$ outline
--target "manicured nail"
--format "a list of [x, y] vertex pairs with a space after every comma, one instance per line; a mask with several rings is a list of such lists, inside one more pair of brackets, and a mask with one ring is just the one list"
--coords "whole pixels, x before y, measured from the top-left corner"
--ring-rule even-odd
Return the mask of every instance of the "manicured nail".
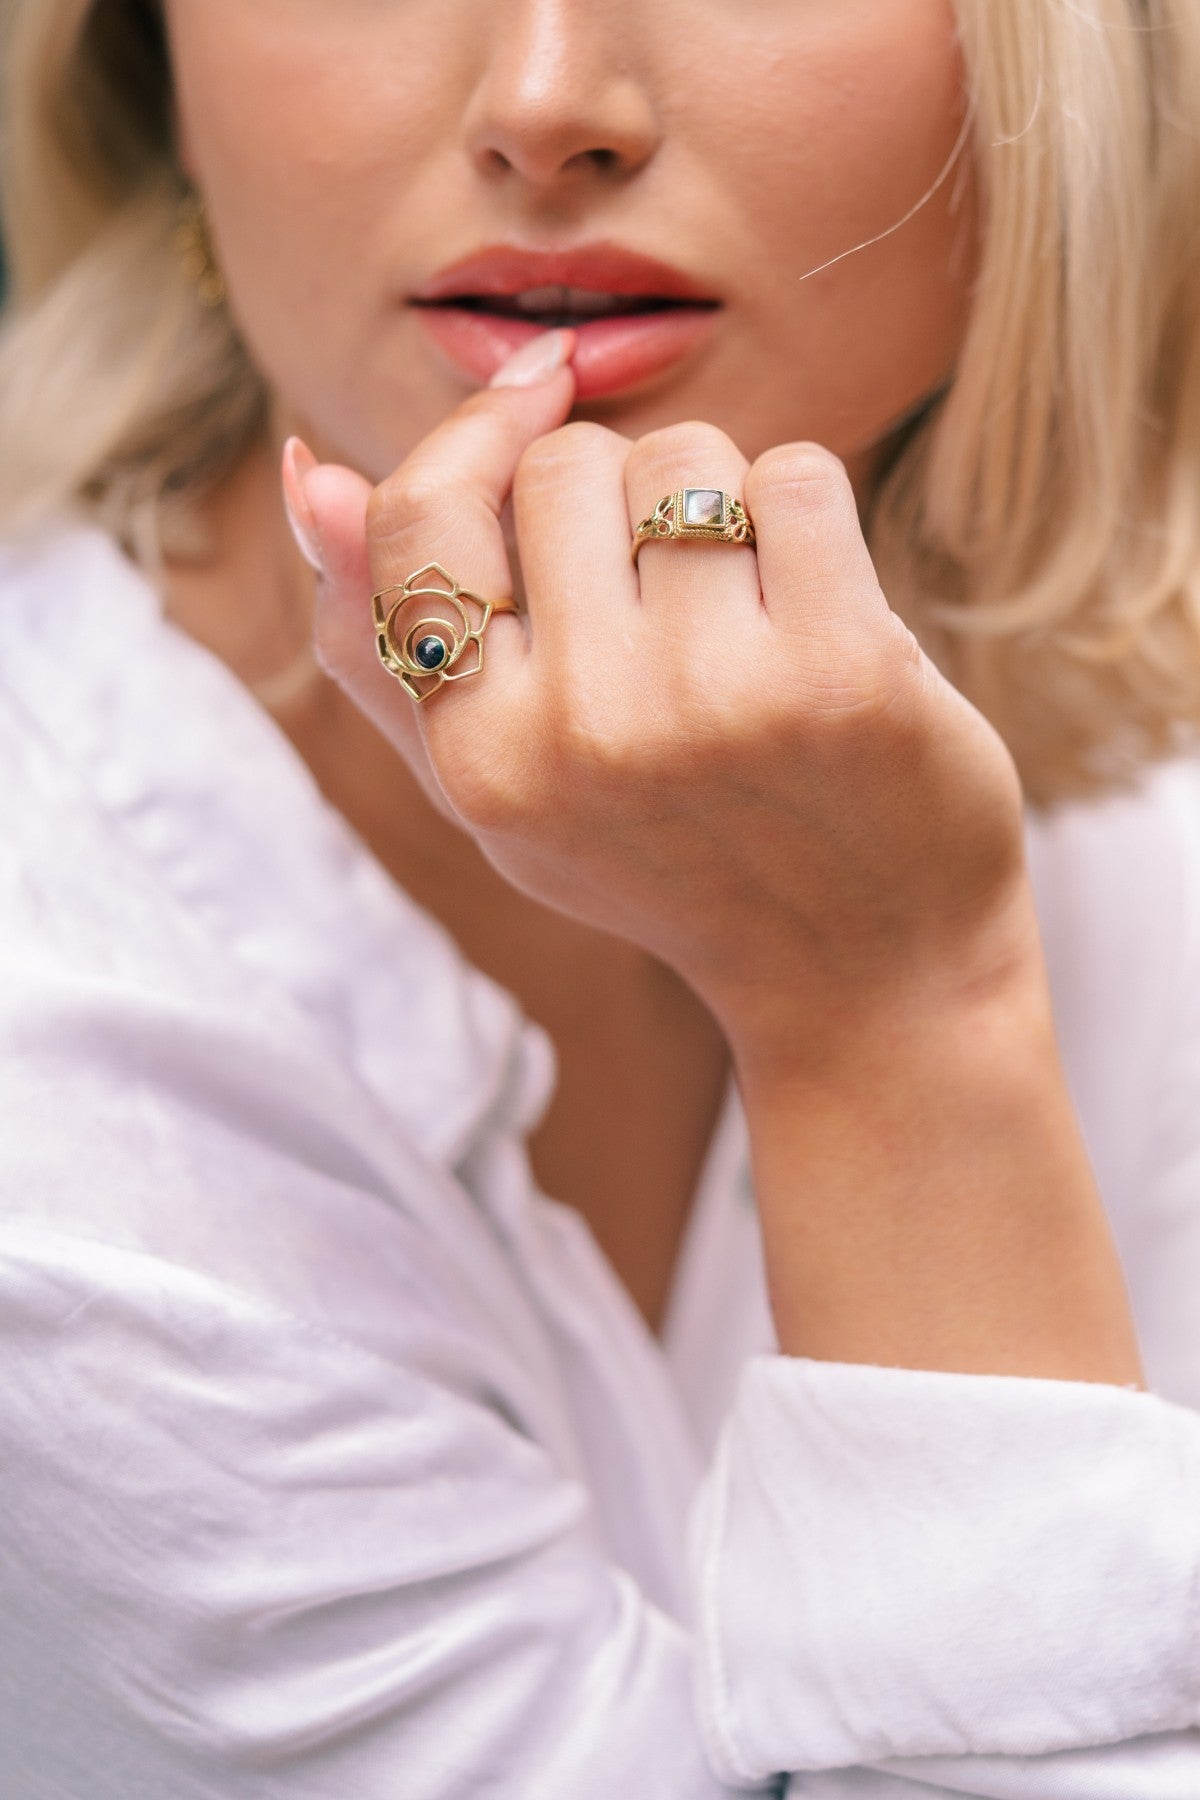
[[308, 563], [319, 574], [323, 574], [323, 563], [319, 538], [314, 518], [303, 488], [303, 478], [317, 466], [317, 459], [302, 440], [294, 436], [285, 443], [282, 460], [282, 485], [287, 517], [298, 547]]
[[575, 347], [576, 333], [572, 328], [559, 328], [547, 332], [529, 341], [510, 356], [493, 376], [489, 384], [492, 388], [533, 386], [546, 381], [567, 363]]

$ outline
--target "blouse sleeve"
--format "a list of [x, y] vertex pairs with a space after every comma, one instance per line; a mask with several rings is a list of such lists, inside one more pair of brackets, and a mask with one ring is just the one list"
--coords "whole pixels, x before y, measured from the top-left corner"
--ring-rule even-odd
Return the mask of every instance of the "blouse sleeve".
[[693, 1521], [691, 1556], [701, 1608], [697, 1638], [699, 1706], [712, 1762], [727, 1781], [748, 1780], [769, 1770], [808, 1771], [787, 1790], [801, 1796], [901, 1800], [932, 1793], [1028, 1800], [1181, 1800], [1200, 1791], [1200, 1416], [1155, 1396], [1099, 1385], [874, 1369], [765, 1357], [750, 1363]]

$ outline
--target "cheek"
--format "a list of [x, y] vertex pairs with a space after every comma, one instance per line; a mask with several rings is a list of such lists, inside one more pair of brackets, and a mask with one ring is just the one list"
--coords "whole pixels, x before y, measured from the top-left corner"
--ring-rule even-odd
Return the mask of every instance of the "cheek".
[[[355, 391], [381, 334], [391, 327], [401, 252], [397, 196], [406, 192], [418, 163], [427, 166], [459, 77], [448, 33], [390, 31], [377, 0], [254, 0], [172, 0], [169, 13], [181, 143], [190, 172], [207, 194], [217, 247], [239, 328], [266, 379], [304, 412], [311, 408], [336, 432], [342, 408], [349, 429], [362, 410]], [[436, 38], [437, 55], [420, 50]]]
[[964, 69], [950, 0], [915, 0], [881, 5], [878, 0], [843, 0], [832, 23], [804, 38], [793, 61], [776, 57], [767, 80], [761, 82], [753, 114], [758, 132], [769, 128], [772, 148], [763, 158], [765, 198], [771, 209], [799, 224], [795, 242], [825, 259], [854, 243], [885, 229], [910, 209], [939, 172], [956, 141], [964, 114]]
[[[963, 64], [950, 0], [841, 0], [823, 11], [829, 22], [806, 30], [739, 87], [749, 95], [728, 145], [764, 256], [756, 327], [767, 332], [794, 372], [806, 431], [846, 455], [870, 440], [950, 372], [964, 334], [978, 254], [973, 152], [967, 135]], [[945, 179], [929, 194], [959, 146], [959, 154]]]

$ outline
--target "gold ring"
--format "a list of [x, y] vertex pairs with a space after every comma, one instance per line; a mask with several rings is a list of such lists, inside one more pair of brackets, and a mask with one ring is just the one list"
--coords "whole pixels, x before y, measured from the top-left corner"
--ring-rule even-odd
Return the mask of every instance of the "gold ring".
[[[519, 611], [512, 598], [488, 601], [462, 586], [436, 561], [414, 572], [400, 585], [387, 588], [372, 596], [372, 611], [377, 631], [376, 644], [381, 662], [419, 705], [447, 682], [462, 679], [482, 671], [484, 654], [483, 635], [494, 613]], [[430, 614], [403, 624], [400, 615], [412, 601], [433, 597], [456, 611], [457, 619]], [[470, 667], [455, 667], [473, 644], [478, 655]], [[480, 621], [473, 626], [467, 604], [480, 610]], [[446, 586], [433, 585], [432, 577], [438, 577]]]
[[696, 488], [681, 488], [661, 499], [650, 516], [639, 524], [633, 539], [631, 555], [635, 563], [642, 545], [650, 541], [686, 539], [716, 541], [753, 546], [755, 542], [754, 527], [741, 502], [723, 490]]

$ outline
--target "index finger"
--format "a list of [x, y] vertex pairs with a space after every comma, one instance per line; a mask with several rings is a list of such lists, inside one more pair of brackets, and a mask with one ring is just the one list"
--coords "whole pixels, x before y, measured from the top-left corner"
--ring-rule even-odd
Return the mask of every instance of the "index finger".
[[367, 508], [367, 548], [372, 577], [377, 591], [401, 584], [416, 570], [436, 561], [462, 585], [489, 601], [512, 596], [512, 577], [499, 516], [511, 492], [518, 461], [532, 443], [565, 421], [576, 392], [569, 361], [576, 333], [562, 328], [532, 341], [500, 371], [499, 383], [473, 395], [432, 431], [373, 493]]

